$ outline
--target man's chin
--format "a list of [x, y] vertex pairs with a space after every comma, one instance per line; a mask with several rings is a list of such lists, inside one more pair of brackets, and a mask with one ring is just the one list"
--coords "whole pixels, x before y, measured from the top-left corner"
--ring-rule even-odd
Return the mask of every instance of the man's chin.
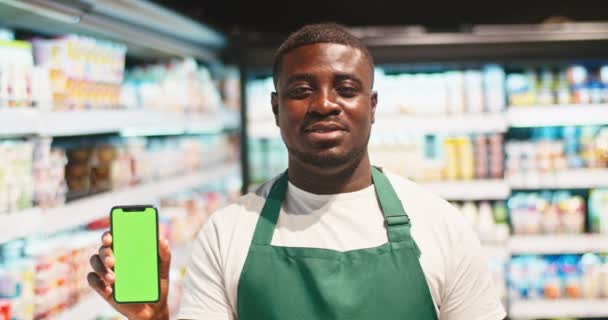
[[346, 152], [334, 152], [334, 150], [326, 150], [319, 152], [301, 152], [290, 149], [289, 152], [302, 162], [318, 168], [329, 168], [342, 167], [351, 163], [360, 157], [364, 150], [357, 148]]

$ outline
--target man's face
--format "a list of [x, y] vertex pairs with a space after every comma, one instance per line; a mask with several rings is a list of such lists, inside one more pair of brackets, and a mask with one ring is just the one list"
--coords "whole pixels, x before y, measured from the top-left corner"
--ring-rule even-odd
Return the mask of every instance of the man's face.
[[272, 94], [272, 106], [283, 139], [291, 156], [306, 164], [321, 168], [343, 166], [358, 158], [366, 152], [377, 100], [376, 93], [371, 91], [373, 75], [365, 56], [360, 50], [345, 45], [324, 43], [302, 46], [284, 55], [280, 73], [276, 83], [277, 92]]

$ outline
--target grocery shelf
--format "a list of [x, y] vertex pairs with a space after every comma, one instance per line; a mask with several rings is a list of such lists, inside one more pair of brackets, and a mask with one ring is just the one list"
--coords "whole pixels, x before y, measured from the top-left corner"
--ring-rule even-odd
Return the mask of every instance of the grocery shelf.
[[36, 134], [37, 129], [34, 123], [37, 114], [34, 110], [18, 109], [0, 109], [0, 136], [23, 135]]
[[604, 168], [595, 168], [593, 169], [571, 169], [563, 170], [558, 172], [542, 174], [537, 174], [515, 175], [508, 178], [510, 184], [512, 189], [519, 189], [523, 190], [528, 189], [583, 189], [600, 187], [604, 187], [608, 186], [608, 169]]
[[608, 235], [592, 234], [569, 234], [560, 235], [553, 234], [549, 235], [513, 235], [509, 240], [508, 249], [511, 254], [573, 254], [591, 252], [608, 252]]
[[38, 220], [42, 215], [42, 210], [38, 208], [32, 208], [15, 213], [5, 214], [0, 214], [0, 226], [2, 226], [2, 232], [0, 232], [0, 244], [11, 240], [17, 238], [36, 233], [40, 224]]
[[608, 125], [608, 104], [594, 105], [580, 105], [539, 106], [527, 106], [509, 107], [507, 112], [508, 122], [511, 127], [535, 127], [558, 126], [585, 125]]
[[[508, 127], [506, 116], [501, 113], [480, 113], [478, 114], [444, 115], [430, 116], [397, 115], [383, 114], [377, 114], [375, 123], [372, 127], [372, 133], [433, 133], [456, 134], [483, 133], [497, 133], [506, 132]], [[250, 137], [257, 138], [272, 138], [279, 137], [279, 129], [272, 120], [266, 120], [262, 121], [250, 121], [249, 126], [248, 133]]]
[[208, 26], [151, 2], [142, 0], [120, 1], [102, 1], [93, 5], [87, 1], [73, 1], [68, 3], [54, 0], [46, 1], [24, 0], [20, 1], [0, 1], [0, 20], [6, 27], [29, 30], [53, 36], [71, 33], [109, 39], [126, 44], [130, 55], [142, 58], [163, 58], [168, 59], [178, 56], [191, 56], [209, 63], [216, 63], [218, 52], [227, 45], [226, 37]]
[[3, 231], [0, 235], [0, 243], [14, 239], [39, 234], [49, 234], [63, 230], [77, 227], [93, 220], [107, 216], [112, 206], [119, 205], [127, 205], [153, 203], [161, 197], [168, 196], [180, 191], [195, 187], [222, 177], [230, 173], [238, 171], [238, 166], [234, 164], [226, 164], [177, 177], [165, 179], [157, 182], [151, 182], [140, 186], [130, 187], [93, 196], [71, 202], [63, 206], [46, 210], [34, 209], [22, 212], [0, 215], [0, 221]]
[[557, 299], [555, 300], [538, 300], [516, 301], [511, 302], [509, 310], [509, 318], [519, 320], [527, 319], [554, 318], [581, 318], [608, 317], [608, 299], [591, 299], [587, 300], [567, 299]]
[[479, 113], [475, 114], [425, 115], [376, 115], [376, 121], [371, 130], [380, 130], [384, 132], [439, 133], [448, 134], [494, 133], [499, 133], [506, 132], [508, 127], [506, 118], [503, 113]]
[[35, 134], [54, 137], [61, 136], [70, 136], [117, 132], [127, 135], [164, 134], [179, 134], [189, 132], [218, 132], [227, 127], [235, 126], [235, 119], [238, 115], [234, 112], [226, 112], [215, 115], [188, 115], [176, 112], [168, 112], [148, 110], [98, 110], [76, 111], [48, 111], [17, 109], [0, 110], [0, 135], [18, 135]]
[[489, 179], [485, 180], [474, 180], [452, 181], [428, 182], [421, 183], [421, 185], [436, 194], [447, 200], [498, 200], [507, 199], [511, 192], [510, 188], [506, 181], [501, 179]]
[[100, 314], [104, 314], [108, 313], [112, 314], [116, 314], [116, 312], [112, 310], [108, 303], [95, 293], [91, 293], [86, 296], [82, 297], [77, 303], [58, 315], [53, 318], [55, 320], [91, 320], [95, 319]]

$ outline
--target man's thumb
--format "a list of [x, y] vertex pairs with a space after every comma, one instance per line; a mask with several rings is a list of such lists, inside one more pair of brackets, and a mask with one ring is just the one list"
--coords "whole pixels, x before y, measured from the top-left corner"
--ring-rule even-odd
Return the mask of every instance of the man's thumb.
[[166, 239], [163, 239], [159, 240], [159, 248], [160, 266], [160, 270], [159, 271], [161, 280], [162, 279], [169, 279], [170, 266], [171, 258], [171, 254], [168, 242]]

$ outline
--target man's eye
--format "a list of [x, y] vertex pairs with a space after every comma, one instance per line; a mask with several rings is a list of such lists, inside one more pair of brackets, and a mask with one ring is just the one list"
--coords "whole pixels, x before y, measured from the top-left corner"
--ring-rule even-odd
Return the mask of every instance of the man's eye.
[[352, 97], [356, 95], [357, 93], [357, 89], [353, 87], [345, 86], [341, 86], [336, 89], [337, 93], [344, 97]]
[[288, 93], [289, 97], [298, 99], [307, 97], [312, 91], [312, 89], [308, 87], [297, 87], [288, 91]]

